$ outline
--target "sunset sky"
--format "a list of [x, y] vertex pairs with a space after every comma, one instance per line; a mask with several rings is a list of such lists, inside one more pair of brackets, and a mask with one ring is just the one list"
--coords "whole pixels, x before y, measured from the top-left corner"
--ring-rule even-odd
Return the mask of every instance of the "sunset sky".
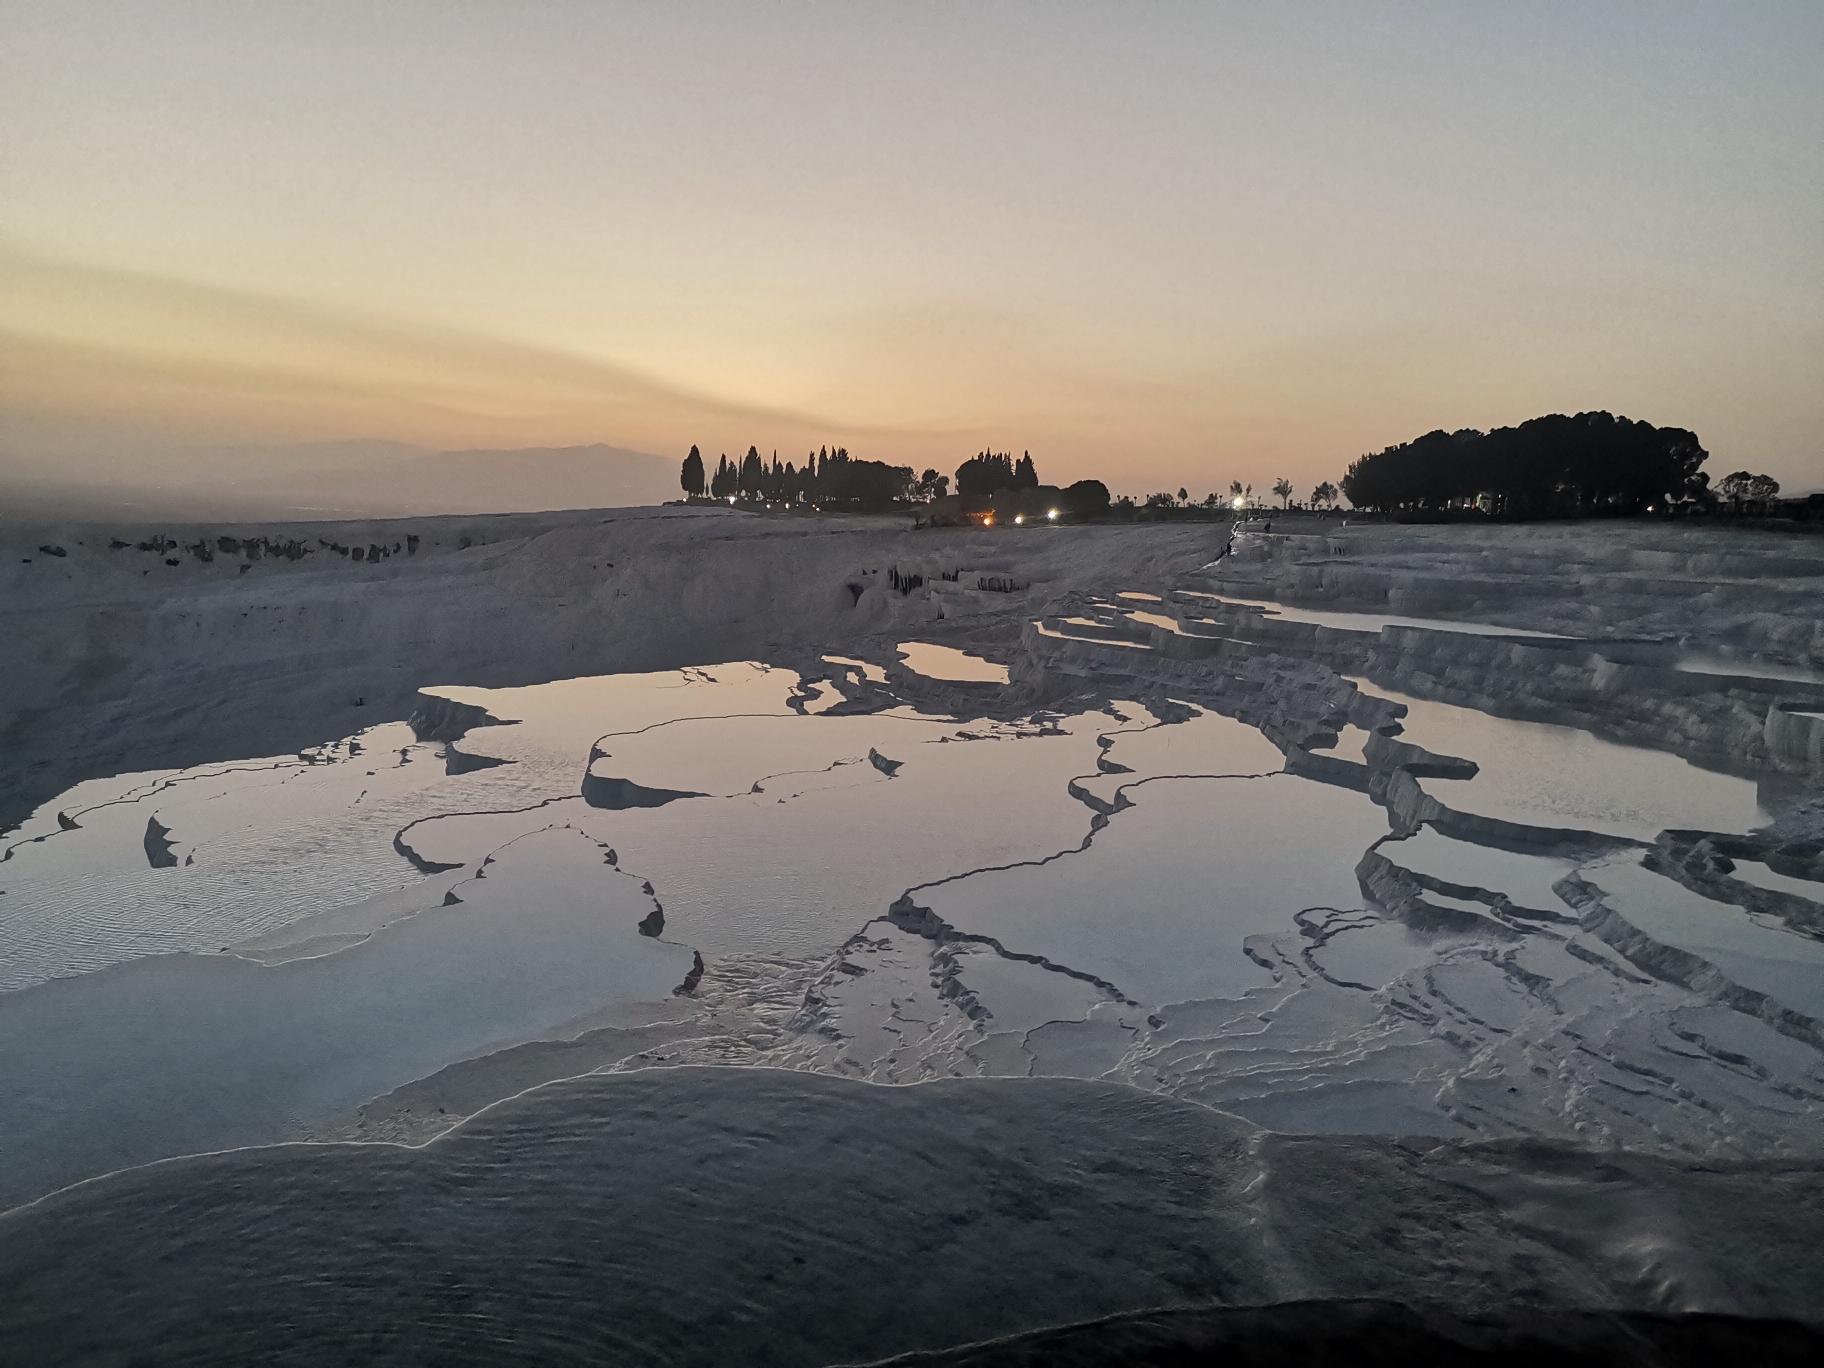
[[0, 12], [0, 344], [6, 461], [54, 457], [95, 470], [163, 443], [246, 444], [381, 438], [445, 448], [608, 444], [664, 454], [847, 445], [856, 455], [948, 470], [981, 446], [1031, 451], [1048, 481], [1098, 475], [1119, 492], [1334, 479], [1353, 456], [1437, 427], [1494, 427], [1545, 412], [1600, 408], [1696, 430], [1712, 452], [1712, 477], [1746, 466], [1804, 490], [1824, 481], [1824, 4], [1042, 4], [146, 3], [10, 0]]

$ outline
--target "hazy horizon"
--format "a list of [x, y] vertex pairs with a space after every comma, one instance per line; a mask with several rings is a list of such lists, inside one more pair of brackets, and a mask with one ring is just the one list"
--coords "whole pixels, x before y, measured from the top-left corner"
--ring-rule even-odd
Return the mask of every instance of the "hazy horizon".
[[1423, 433], [1596, 408], [1698, 432], [1713, 476], [1746, 466], [1799, 491], [1824, 485], [1824, 91], [1815, 79], [1824, 11], [1803, 5], [1065, 7], [626, 7], [582, 4], [263, 7], [15, 3], [0, 24], [6, 209], [0, 244], [0, 366], [7, 376], [0, 455], [14, 474], [89, 484], [140, 478], [160, 451], [240, 450], [249, 485], [274, 476], [270, 450], [296, 444], [387, 441], [443, 452], [606, 446], [665, 458], [759, 447], [794, 461], [820, 445], [946, 473], [979, 448], [1030, 450], [1048, 482], [1100, 477], [1119, 493], [1334, 480], [1353, 457]]
[[108, 470], [74, 462], [22, 461], [0, 475], [0, 523], [89, 522], [328, 521], [514, 513], [653, 505], [680, 497], [677, 461], [599, 443], [556, 448], [438, 450], [392, 441], [349, 440], [248, 446], [236, 443], [140, 447], [130, 468]]

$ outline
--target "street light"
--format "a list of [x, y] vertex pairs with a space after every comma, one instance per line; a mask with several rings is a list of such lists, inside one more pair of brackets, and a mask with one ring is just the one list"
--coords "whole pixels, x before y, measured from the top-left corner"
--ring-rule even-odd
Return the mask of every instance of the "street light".
[[1016, 515], [1014, 520], [1016, 525], [1023, 525], [1024, 520], [1023, 515]]
[[1055, 521], [1059, 515], [1059, 510], [1053, 508], [1048, 511], [1047, 516], [1048, 520]]

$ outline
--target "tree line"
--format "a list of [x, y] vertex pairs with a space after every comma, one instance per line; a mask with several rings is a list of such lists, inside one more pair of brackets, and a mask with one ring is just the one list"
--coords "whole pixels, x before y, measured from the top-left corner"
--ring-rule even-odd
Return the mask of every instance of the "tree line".
[[[1435, 514], [1461, 509], [1514, 517], [1626, 515], [1679, 504], [1767, 509], [1780, 489], [1772, 478], [1738, 470], [1712, 488], [1702, 466], [1708, 455], [1694, 432], [1594, 411], [1574, 415], [1552, 414], [1493, 430], [1434, 431], [1356, 459], [1339, 483], [1321, 482], [1311, 491], [1307, 506], [1314, 510], [1337, 507], [1341, 498], [1362, 511]], [[684, 459], [680, 485], [690, 496], [791, 506], [882, 508], [939, 499], [949, 494], [953, 479], [936, 471], [855, 459], [841, 446], [810, 452], [801, 466], [762, 457], [754, 446], [737, 462], [722, 455], [712, 475], [695, 445]], [[1073, 517], [1100, 515], [1111, 508], [1109, 492], [1101, 481], [1082, 480], [1063, 490], [1041, 485], [1032, 455], [982, 450], [954, 471], [954, 491], [965, 499], [1030, 502], [1022, 496], [1031, 490]], [[1226, 498], [1213, 491], [1201, 502], [1205, 511], [1259, 508], [1253, 487], [1233, 480]], [[1146, 496], [1146, 510], [1197, 508], [1184, 488]], [[1282, 477], [1270, 488], [1284, 510], [1293, 507], [1294, 485]], [[1112, 505], [1121, 512], [1137, 509], [1134, 499], [1123, 497]]]
[[[738, 462], [722, 454], [713, 473], [708, 471], [698, 446], [693, 445], [681, 464], [680, 484], [686, 495], [739, 502], [825, 507], [876, 508], [934, 500], [948, 495], [953, 478], [930, 468], [916, 476], [912, 467], [855, 459], [842, 447], [825, 447], [808, 454], [802, 466], [780, 461], [776, 451], [768, 462], [753, 445]], [[985, 450], [961, 463], [954, 475], [957, 494], [973, 498], [991, 498], [1005, 492], [1042, 489], [1030, 451], [1015, 460], [1010, 453]], [[1059, 505], [1078, 517], [1107, 510], [1109, 493], [1101, 482], [1087, 479], [1059, 492]]]
[[913, 468], [851, 458], [845, 447], [823, 448], [808, 454], [802, 468], [789, 461], [781, 462], [775, 450], [770, 463], [752, 446], [738, 462], [721, 455], [714, 474], [707, 474], [699, 448], [693, 445], [683, 463], [680, 482], [686, 495], [769, 504], [880, 507], [931, 495], [924, 491], [939, 478], [934, 470], [915, 478]]
[[[953, 478], [930, 468], [915, 477], [912, 467], [853, 459], [844, 447], [825, 447], [808, 454], [802, 466], [780, 459], [776, 450], [769, 461], [753, 445], [739, 461], [721, 455], [714, 472], [708, 472], [699, 447], [693, 445], [681, 464], [680, 485], [689, 496], [769, 505], [870, 508], [927, 502], [949, 495]], [[1130, 511], [1138, 506], [1130, 496], [1114, 501], [1102, 480], [1080, 480], [1063, 489], [1042, 485], [1030, 450], [1018, 456], [986, 449], [962, 462], [954, 473], [955, 493], [976, 502], [1050, 489], [1057, 509], [1073, 518], [1101, 515], [1114, 508]], [[1167, 492], [1146, 497], [1146, 508], [1192, 507], [1187, 491], [1180, 489], [1175, 499]], [[1235, 481], [1231, 486], [1236, 508], [1253, 506], [1251, 487]], [[1336, 502], [1336, 486], [1325, 482], [1313, 492], [1314, 505]], [[1293, 486], [1282, 478], [1273, 489], [1289, 506]], [[1203, 502], [1209, 508], [1228, 506], [1215, 492]]]

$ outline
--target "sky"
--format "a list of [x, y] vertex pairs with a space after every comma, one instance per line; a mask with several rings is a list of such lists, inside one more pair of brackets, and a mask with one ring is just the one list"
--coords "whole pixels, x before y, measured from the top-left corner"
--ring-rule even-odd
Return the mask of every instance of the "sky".
[[0, 461], [109, 472], [174, 443], [245, 449], [250, 470], [274, 444], [374, 439], [450, 449], [604, 444], [670, 455], [846, 445], [853, 455], [948, 470], [982, 447], [1031, 452], [1047, 482], [1099, 476], [1118, 492], [1337, 479], [1353, 457], [1436, 428], [1490, 427], [1596, 407], [1698, 432], [1713, 471], [1765, 470], [1791, 490], [1824, 486], [1824, 4], [1802, 3], [897, 4], [195, 3], [5, 0], [0, 19]]

